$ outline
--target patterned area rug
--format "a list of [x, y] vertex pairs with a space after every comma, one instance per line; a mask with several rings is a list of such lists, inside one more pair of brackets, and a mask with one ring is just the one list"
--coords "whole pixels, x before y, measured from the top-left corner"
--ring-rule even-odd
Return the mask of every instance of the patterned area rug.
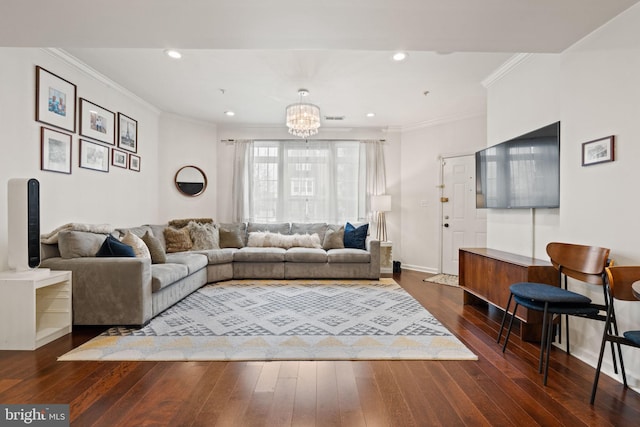
[[413, 298], [390, 278], [377, 281], [293, 280], [253, 280], [227, 281], [203, 287], [156, 317], [142, 329], [115, 327], [64, 355], [59, 360], [304, 360], [368, 360], [391, 359], [442, 360], [478, 360], [476, 356]]
[[424, 282], [428, 282], [457, 287], [459, 286], [458, 281], [458, 275], [438, 274], [428, 278], [423, 279]]

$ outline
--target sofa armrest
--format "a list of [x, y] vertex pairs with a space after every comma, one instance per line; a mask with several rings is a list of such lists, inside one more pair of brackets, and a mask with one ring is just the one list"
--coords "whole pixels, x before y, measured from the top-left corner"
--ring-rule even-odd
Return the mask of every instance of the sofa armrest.
[[370, 278], [380, 278], [380, 240], [367, 240], [366, 245], [371, 257], [370, 268], [369, 272], [370, 274]]
[[72, 272], [72, 286], [73, 320], [74, 325], [144, 325], [152, 316], [151, 260], [141, 258], [99, 258], [89, 257], [66, 259], [57, 257], [45, 260], [40, 266], [54, 270], [67, 270]]

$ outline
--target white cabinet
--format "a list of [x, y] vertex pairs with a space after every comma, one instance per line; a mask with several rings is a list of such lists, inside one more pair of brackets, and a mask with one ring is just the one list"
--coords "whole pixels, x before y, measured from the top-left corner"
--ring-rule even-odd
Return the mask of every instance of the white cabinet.
[[50, 271], [45, 269], [22, 272], [0, 272], [0, 350], [33, 350], [62, 336], [71, 332], [72, 328], [72, 276], [70, 271]]
[[392, 245], [392, 241], [380, 241], [380, 261], [381, 273], [393, 273], [393, 264]]

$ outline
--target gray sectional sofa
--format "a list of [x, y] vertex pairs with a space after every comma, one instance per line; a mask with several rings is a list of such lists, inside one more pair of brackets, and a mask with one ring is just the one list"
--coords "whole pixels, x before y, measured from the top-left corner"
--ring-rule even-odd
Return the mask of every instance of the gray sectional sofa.
[[[312, 247], [265, 247], [247, 246], [251, 233], [267, 231], [281, 235], [317, 234], [320, 242], [330, 233], [340, 231], [339, 225], [290, 223], [274, 224], [237, 223], [215, 225], [222, 232], [229, 233], [242, 242], [229, 247], [166, 253], [166, 262], [153, 264], [151, 258], [131, 257], [95, 257], [97, 250], [107, 237], [103, 234], [80, 231], [61, 231], [56, 244], [42, 244], [42, 268], [72, 271], [73, 325], [144, 325], [152, 318], [205, 284], [234, 279], [378, 279], [380, 275], [380, 242], [367, 237], [365, 249]], [[113, 233], [119, 237], [128, 231], [141, 238], [148, 233], [154, 236], [166, 251], [167, 245], [164, 235], [167, 225], [146, 225], [125, 229], [119, 229]], [[225, 239], [221, 233], [219, 245]]]

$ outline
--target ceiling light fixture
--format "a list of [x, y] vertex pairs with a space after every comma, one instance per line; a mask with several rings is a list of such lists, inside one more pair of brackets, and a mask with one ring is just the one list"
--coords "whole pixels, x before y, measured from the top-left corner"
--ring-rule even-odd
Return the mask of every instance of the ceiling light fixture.
[[183, 56], [182, 55], [179, 51], [172, 49], [166, 49], [164, 52], [165, 54], [171, 58], [175, 59], [179, 59]]
[[286, 124], [288, 128], [288, 132], [293, 135], [298, 137], [305, 138], [312, 136], [318, 133], [318, 129], [320, 126], [320, 108], [314, 104], [302, 102], [302, 98], [309, 95], [309, 91], [305, 89], [299, 89], [298, 92], [299, 98], [299, 102], [286, 107]]
[[235, 116], [235, 113], [232, 111], [229, 110], [224, 112], [225, 115], [230, 117]]
[[375, 113], [371, 112], [370, 112], [366, 114], [366, 117], [373, 118], [371, 117], [375, 117]]
[[400, 62], [405, 60], [408, 56], [409, 55], [405, 52], [396, 52], [392, 57], [393, 60], [397, 62]]

